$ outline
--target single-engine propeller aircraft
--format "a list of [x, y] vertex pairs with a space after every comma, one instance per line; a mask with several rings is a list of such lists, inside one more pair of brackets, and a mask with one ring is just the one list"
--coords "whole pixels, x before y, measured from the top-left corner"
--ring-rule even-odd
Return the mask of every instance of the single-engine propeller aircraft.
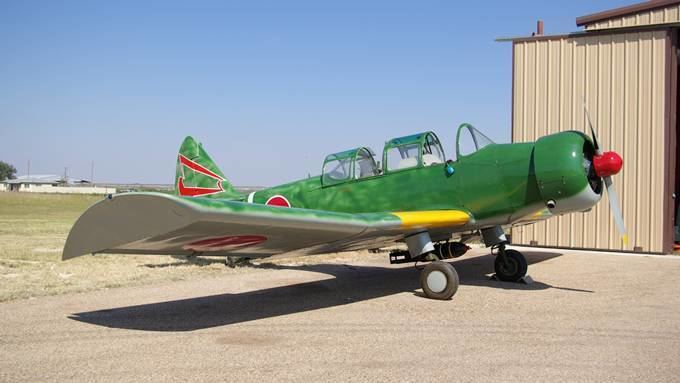
[[[70, 232], [63, 253], [64, 260], [91, 253], [197, 255], [226, 256], [230, 259], [301, 255], [379, 248], [404, 241], [408, 249], [390, 252], [390, 263], [430, 261], [422, 270], [420, 282], [426, 297], [449, 300], [458, 290], [458, 276], [452, 264], [441, 260], [462, 256], [469, 248], [464, 241], [479, 235], [496, 256], [494, 264], [497, 278], [503, 281], [519, 281], [527, 273], [527, 261], [519, 251], [504, 248], [508, 242], [503, 230], [514, 225], [525, 225], [557, 215], [587, 211], [601, 199], [604, 181], [620, 233], [625, 233], [611, 179], [622, 168], [622, 158], [614, 152], [601, 153], [591, 124], [593, 139], [580, 132], [568, 131], [545, 136], [532, 143], [496, 144], [469, 124], [462, 124], [457, 131], [456, 160], [447, 160], [438, 137], [432, 131], [392, 139], [386, 142], [380, 162], [370, 148], [360, 147], [328, 155], [324, 160], [321, 175], [261, 190], [244, 195], [235, 190], [201, 145], [190, 136], [181, 145], [177, 159], [175, 195], [142, 192], [111, 195], [89, 208], [77, 221]], [[465, 136], [474, 144], [474, 151], [462, 153], [461, 141]]]

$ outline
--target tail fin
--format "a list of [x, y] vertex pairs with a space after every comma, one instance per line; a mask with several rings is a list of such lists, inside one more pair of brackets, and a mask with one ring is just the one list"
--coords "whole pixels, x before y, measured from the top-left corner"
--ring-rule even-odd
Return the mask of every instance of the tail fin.
[[234, 189], [232, 185], [225, 179], [224, 175], [200, 144], [192, 136], [187, 136], [182, 143], [179, 151], [177, 163], [175, 185], [175, 194], [181, 196], [196, 197], [200, 196], [205, 197], [231, 199], [238, 199], [243, 198], [243, 195]]

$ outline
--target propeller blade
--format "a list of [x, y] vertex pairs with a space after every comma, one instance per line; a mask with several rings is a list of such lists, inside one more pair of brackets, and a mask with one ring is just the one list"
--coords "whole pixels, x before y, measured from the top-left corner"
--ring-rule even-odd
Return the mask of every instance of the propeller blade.
[[[606, 187], [611, 210], [614, 217], [615, 223], [620, 234], [621, 234], [624, 245], [628, 245], [628, 238], [624, 224], [621, 210], [619, 206], [618, 197], [614, 187], [611, 175], [609, 175], [603, 178]], [[600, 150], [596, 135], [584, 97], [582, 100], [585, 113], [591, 132], [596, 156], [602, 156], [602, 151]], [[621, 170], [619, 165], [619, 169], [615, 171]]]
[[627, 245], [628, 241], [628, 238], [624, 224], [622, 214], [619, 206], [618, 197], [616, 192], [612, 181], [611, 176], [603, 177], [606, 187], [611, 210], [614, 217], [615, 223], [619, 232], [622, 236], [623, 243]]
[[595, 131], [593, 126], [585, 100], [582, 100], [586, 117], [590, 128], [593, 141], [594, 148], [597, 155], [601, 155], [602, 154], [599, 148], [598, 142], [597, 140]]

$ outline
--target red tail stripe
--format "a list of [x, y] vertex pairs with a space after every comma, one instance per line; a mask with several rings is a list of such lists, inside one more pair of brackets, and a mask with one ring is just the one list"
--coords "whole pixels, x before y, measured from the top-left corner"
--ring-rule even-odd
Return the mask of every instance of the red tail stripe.
[[183, 182], [183, 178], [181, 176], [178, 180], [179, 195], [184, 196], [192, 196], [192, 197], [205, 195], [218, 193], [223, 191], [223, 189], [220, 182], [217, 182], [218, 188], [213, 188], [191, 187], [185, 187]]
[[181, 154], [179, 154], [179, 158], [181, 163], [186, 166], [195, 171], [200, 173], [218, 180], [223, 180], [223, 178], [208, 169], [197, 163], [187, 158]]

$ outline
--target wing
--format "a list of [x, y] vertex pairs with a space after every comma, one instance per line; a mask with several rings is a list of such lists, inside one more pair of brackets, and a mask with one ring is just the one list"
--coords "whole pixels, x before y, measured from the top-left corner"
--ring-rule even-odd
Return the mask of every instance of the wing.
[[287, 208], [208, 198], [189, 198], [157, 193], [128, 193], [111, 196], [93, 205], [76, 222], [68, 235], [63, 254], [64, 260], [86, 254], [112, 253], [189, 255], [193, 254], [262, 257], [285, 253], [300, 255], [369, 248], [396, 241], [408, 233], [424, 229], [449, 230], [465, 226], [470, 220], [470, 214], [460, 210], [355, 214], [293, 208]]

